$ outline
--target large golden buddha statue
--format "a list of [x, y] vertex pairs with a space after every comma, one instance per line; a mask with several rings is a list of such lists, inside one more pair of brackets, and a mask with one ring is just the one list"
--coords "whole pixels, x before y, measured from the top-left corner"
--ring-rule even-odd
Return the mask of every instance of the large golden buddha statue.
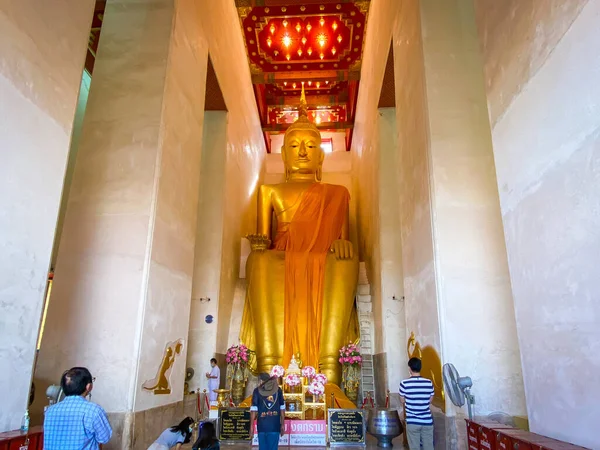
[[[257, 234], [247, 236], [251, 244], [251, 253], [246, 263], [247, 295], [240, 337], [243, 342], [256, 351], [258, 371], [268, 371], [273, 365], [280, 364], [286, 367], [294, 354], [299, 353], [304, 365], [317, 367], [326, 374], [331, 382], [340, 384], [341, 367], [338, 361], [340, 347], [358, 336], [354, 299], [358, 276], [358, 257], [349, 238], [349, 193], [345, 187], [321, 182], [324, 153], [322, 149], [320, 132], [307, 116], [305, 96], [302, 90], [299, 118], [286, 130], [282, 152], [285, 169], [285, 183], [259, 186]], [[273, 220], [276, 220], [276, 233], [272, 236]]]

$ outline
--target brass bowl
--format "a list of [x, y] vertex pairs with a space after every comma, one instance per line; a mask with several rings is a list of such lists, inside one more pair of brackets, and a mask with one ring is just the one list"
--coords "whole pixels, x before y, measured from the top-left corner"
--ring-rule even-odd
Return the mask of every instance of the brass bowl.
[[223, 408], [229, 407], [230, 406], [229, 399], [230, 390], [228, 389], [216, 389], [212, 391], [216, 393], [217, 393], [217, 399], [218, 407]]
[[372, 435], [378, 439], [378, 447], [387, 448], [393, 447], [392, 439], [402, 434], [404, 430], [398, 414], [398, 411], [394, 409], [382, 408], [376, 408], [370, 410], [367, 423], [367, 431]]

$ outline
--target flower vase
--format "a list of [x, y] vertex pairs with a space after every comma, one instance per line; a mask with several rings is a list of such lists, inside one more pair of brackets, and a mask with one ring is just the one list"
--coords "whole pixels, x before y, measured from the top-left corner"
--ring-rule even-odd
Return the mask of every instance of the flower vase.
[[356, 403], [358, 396], [358, 392], [360, 384], [360, 369], [358, 365], [347, 365], [344, 369], [343, 384], [344, 382], [344, 391], [349, 400]]
[[244, 399], [245, 383], [244, 370], [238, 365], [234, 368], [234, 373], [232, 379], [232, 400], [236, 406], [242, 403]]

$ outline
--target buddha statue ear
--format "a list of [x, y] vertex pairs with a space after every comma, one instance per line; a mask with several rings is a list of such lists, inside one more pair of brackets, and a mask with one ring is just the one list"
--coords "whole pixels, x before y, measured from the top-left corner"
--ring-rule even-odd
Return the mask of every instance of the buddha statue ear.
[[315, 176], [316, 181], [321, 182], [322, 180], [322, 166], [325, 158], [325, 154], [321, 147], [319, 158], [320, 161], [319, 166], [316, 171]]
[[288, 179], [289, 181], [290, 173], [287, 167], [286, 166], [286, 158], [284, 148], [285, 150], [285, 143], [281, 148], [281, 154], [285, 169], [285, 180], [287, 183]]

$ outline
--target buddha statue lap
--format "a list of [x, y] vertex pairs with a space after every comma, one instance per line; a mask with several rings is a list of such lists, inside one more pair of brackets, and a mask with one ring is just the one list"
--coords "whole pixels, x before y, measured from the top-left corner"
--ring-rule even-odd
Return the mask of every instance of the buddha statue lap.
[[[307, 119], [306, 104], [303, 92], [298, 120], [287, 129], [281, 154], [285, 167], [285, 183], [260, 186], [258, 197], [257, 233], [247, 236], [252, 250], [246, 263], [247, 293], [240, 339], [256, 351], [258, 372], [269, 371], [273, 365], [281, 364], [286, 368], [294, 354], [299, 352], [305, 365], [317, 367], [334, 383], [339, 384], [341, 380], [341, 367], [338, 361], [340, 347], [358, 337], [357, 319], [354, 300], [358, 277], [358, 257], [349, 238], [349, 193], [345, 187], [321, 182], [324, 154], [322, 149], [320, 131]], [[277, 223], [277, 232], [272, 236], [273, 214]]]

